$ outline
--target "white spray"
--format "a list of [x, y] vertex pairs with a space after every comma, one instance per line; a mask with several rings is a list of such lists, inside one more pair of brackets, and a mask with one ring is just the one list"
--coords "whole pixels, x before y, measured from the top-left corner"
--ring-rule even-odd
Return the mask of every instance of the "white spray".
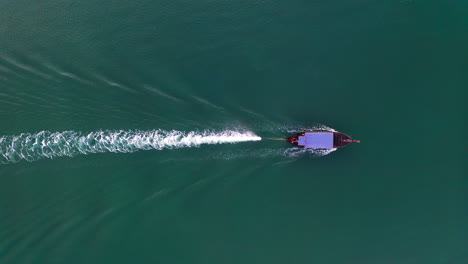
[[175, 131], [153, 130], [151, 131], [101, 131], [84, 134], [80, 132], [73, 131], [55, 132], [43, 131], [35, 134], [23, 133], [18, 136], [4, 136], [0, 137], [0, 162], [4, 164], [22, 160], [33, 161], [45, 158], [53, 158], [65, 156], [71, 157], [80, 154], [87, 154], [107, 152], [120, 152], [124, 153], [133, 152], [140, 150], [149, 150], [153, 149], [158, 150], [191, 147], [197, 147], [203, 144], [211, 144], [234, 143], [250, 141], [258, 141], [262, 138], [249, 131], [241, 132], [229, 130], [218, 132], [213, 131], [189, 132]]

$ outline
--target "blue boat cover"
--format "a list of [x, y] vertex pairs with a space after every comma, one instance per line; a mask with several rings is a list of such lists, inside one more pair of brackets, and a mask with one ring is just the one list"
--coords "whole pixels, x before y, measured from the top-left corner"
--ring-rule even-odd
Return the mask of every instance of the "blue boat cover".
[[306, 133], [304, 137], [305, 138], [304, 143], [305, 144], [301, 144], [301, 137], [299, 137], [299, 145], [303, 145], [306, 148], [314, 148], [325, 149], [329, 149], [333, 148], [333, 137], [334, 139], [333, 133]]
[[305, 140], [305, 136], [299, 136], [298, 139], [298, 145], [300, 146], [304, 146], [306, 144]]

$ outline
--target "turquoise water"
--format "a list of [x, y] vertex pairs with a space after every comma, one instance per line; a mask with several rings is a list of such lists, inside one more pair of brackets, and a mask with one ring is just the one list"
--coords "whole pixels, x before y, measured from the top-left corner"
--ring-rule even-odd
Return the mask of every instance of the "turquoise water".
[[[466, 1], [197, 1], [139, 1], [135, 2], [49, 1], [4, 1], [0, 3], [0, 198], [0, 263], [391, 263], [468, 263], [468, 183], [466, 179], [466, 108], [468, 25]], [[338, 130], [362, 141], [335, 151], [306, 151], [270, 138], [282, 138], [299, 131], [312, 129]]]

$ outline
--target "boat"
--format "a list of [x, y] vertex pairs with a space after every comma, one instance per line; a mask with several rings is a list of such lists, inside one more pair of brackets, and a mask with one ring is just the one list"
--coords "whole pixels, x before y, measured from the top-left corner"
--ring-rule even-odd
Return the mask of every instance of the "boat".
[[353, 142], [358, 142], [359, 144], [360, 140], [355, 140], [345, 134], [339, 132], [329, 131], [307, 131], [303, 132], [299, 132], [292, 135], [285, 139], [295, 146], [313, 149], [329, 149], [340, 148], [345, 146]]

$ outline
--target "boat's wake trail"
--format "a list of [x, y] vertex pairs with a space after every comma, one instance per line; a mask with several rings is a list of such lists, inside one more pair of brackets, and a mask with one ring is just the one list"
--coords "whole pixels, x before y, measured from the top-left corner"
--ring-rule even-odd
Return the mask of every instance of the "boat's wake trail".
[[92, 132], [87, 134], [74, 131], [54, 132], [44, 131], [34, 134], [24, 133], [17, 136], [4, 136], [0, 137], [0, 162], [4, 164], [17, 162], [22, 160], [33, 161], [45, 158], [53, 158], [65, 156], [71, 157], [81, 154], [87, 154], [109, 152], [119, 152], [123, 153], [134, 152], [140, 150], [149, 150], [153, 149], [158, 150], [191, 147], [197, 147], [203, 144], [211, 144], [234, 143], [249, 141], [258, 141], [262, 139], [250, 131], [241, 132], [229, 130], [219, 132], [213, 131], [189, 132], [175, 131], [154, 130], [150, 131], [104, 131]]

